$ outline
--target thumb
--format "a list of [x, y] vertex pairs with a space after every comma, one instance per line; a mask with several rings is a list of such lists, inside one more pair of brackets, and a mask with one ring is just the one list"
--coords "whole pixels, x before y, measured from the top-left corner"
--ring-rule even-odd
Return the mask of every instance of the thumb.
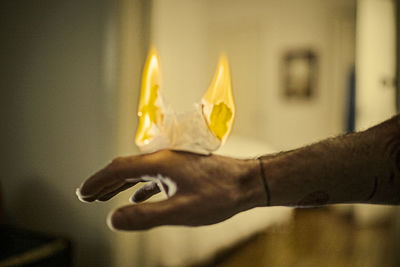
[[145, 230], [162, 225], [178, 225], [183, 223], [185, 211], [183, 203], [187, 201], [179, 196], [175, 196], [163, 201], [152, 203], [147, 203], [130, 205], [118, 208], [110, 213], [107, 219], [107, 223], [110, 228], [114, 230]]

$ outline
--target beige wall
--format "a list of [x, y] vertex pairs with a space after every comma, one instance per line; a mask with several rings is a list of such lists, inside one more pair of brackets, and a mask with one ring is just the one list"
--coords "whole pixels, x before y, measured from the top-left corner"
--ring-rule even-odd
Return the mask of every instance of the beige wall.
[[[264, 140], [278, 149], [288, 149], [315, 141], [342, 132], [344, 121], [345, 95], [347, 77], [354, 60], [355, 1], [320, 1], [312, 0], [292, 1], [288, 0], [278, 1], [209, 1], [207, 17], [209, 60], [210, 67], [219, 51], [226, 51], [231, 61], [233, 85], [237, 103], [237, 116], [235, 124], [234, 133], [253, 137]], [[308, 101], [289, 101], [282, 96], [281, 62], [283, 54], [289, 49], [313, 49], [318, 54], [318, 65], [316, 97]]]
[[392, 0], [358, 0], [357, 30], [357, 128], [362, 129], [368, 127], [389, 117], [396, 113], [395, 101], [396, 41], [395, 2]]
[[[175, 107], [186, 106], [199, 99], [211, 80], [219, 53], [225, 50], [231, 62], [233, 85], [237, 106], [237, 114], [233, 133], [260, 139], [270, 143], [279, 149], [288, 149], [342, 132], [344, 123], [345, 97], [348, 76], [354, 61], [355, 9], [355, 1], [322, 1], [312, 0], [292, 1], [288, 0], [278, 1], [253, 1], [233, 0], [210, 1], [154, 0], [152, 16], [152, 42], [159, 48], [162, 64], [165, 95]], [[280, 62], [283, 53], [289, 49], [313, 48], [319, 57], [317, 96], [310, 101], [288, 101], [281, 97]]]
[[[159, 51], [162, 71], [162, 88], [165, 97], [177, 111], [183, 111], [189, 109], [194, 102], [199, 102], [211, 82], [212, 76], [205, 77], [207, 59], [206, 54], [207, 48], [206, 44], [207, 36], [206, 26], [207, 10], [207, 1], [202, 1], [190, 0], [186, 1], [178, 0], [153, 0], [151, 22], [151, 41]], [[216, 57], [214, 64], [216, 64]]]

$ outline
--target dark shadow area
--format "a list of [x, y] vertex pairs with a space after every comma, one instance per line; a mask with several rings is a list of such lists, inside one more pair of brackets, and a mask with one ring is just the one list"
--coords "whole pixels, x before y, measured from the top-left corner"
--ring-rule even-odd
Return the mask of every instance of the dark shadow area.
[[[72, 245], [72, 256], [74, 262], [78, 262], [87, 266], [108, 266], [110, 257], [110, 243], [105, 241], [105, 236], [98, 234], [105, 229], [99, 229], [92, 221], [97, 217], [92, 207], [88, 212], [87, 217], [81, 215], [82, 210], [75, 209], [67, 204], [72, 201], [62, 196], [62, 192], [57, 192], [54, 187], [44, 182], [48, 179], [41, 177], [34, 176], [29, 178], [25, 178], [25, 183], [21, 184], [11, 201], [13, 203], [4, 203], [5, 209], [5, 221], [8, 228], [17, 231], [32, 233], [31, 236], [42, 236], [42, 239], [36, 238], [36, 243], [43, 239], [54, 241], [54, 237], [62, 237], [63, 242], [66, 242], [68, 250]], [[13, 247], [18, 251], [28, 244], [22, 242], [17, 242], [21, 247]], [[73, 238], [75, 231], [84, 232], [78, 239]], [[72, 191], [70, 197], [76, 202], [75, 196]], [[13, 232], [11, 230], [5, 234], [9, 235]], [[4, 188], [4, 194], [6, 194], [6, 188]], [[93, 213], [91, 217], [89, 213]]]

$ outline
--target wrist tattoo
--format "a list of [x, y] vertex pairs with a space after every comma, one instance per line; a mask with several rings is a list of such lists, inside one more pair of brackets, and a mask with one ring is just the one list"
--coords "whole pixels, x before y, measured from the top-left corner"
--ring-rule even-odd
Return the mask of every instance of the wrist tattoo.
[[270, 192], [269, 188], [265, 174], [264, 166], [263, 165], [262, 160], [261, 158], [257, 158], [259, 162], [260, 166], [261, 177], [263, 182], [266, 194], [266, 206], [270, 206]]
[[378, 181], [378, 177], [376, 176], [374, 176], [374, 185], [373, 189], [371, 193], [367, 199], [367, 201], [371, 200], [374, 196], [376, 192], [377, 188]]

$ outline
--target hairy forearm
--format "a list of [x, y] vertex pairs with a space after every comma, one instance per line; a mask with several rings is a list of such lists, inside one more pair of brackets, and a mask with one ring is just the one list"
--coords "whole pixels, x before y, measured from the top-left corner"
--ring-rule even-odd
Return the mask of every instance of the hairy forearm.
[[269, 190], [270, 206], [311, 206], [336, 203], [364, 203], [387, 204], [400, 204], [400, 115], [393, 118], [363, 132], [354, 133], [330, 139], [302, 148], [287, 152], [261, 158], [265, 176]]

